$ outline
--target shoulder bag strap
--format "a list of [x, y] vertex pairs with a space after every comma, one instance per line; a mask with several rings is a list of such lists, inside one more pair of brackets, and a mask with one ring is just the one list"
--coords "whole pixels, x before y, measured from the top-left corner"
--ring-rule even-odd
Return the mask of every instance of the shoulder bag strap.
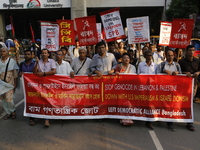
[[7, 74], [8, 66], [11, 58], [10, 57], [6, 66], [4, 78], [3, 82], [4, 80], [6, 83], [6, 78]]
[[81, 66], [76, 73], [77, 76], [78, 73], [81, 69], [85, 63], [87, 59], [87, 56], [86, 58], [82, 64]]

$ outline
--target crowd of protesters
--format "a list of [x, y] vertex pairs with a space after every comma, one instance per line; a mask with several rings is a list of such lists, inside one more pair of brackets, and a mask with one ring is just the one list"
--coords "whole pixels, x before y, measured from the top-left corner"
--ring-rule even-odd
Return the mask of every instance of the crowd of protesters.
[[[72, 79], [76, 75], [86, 75], [90, 76], [96, 74], [99, 78], [103, 75], [122, 74], [132, 73], [139, 74], [154, 74], [163, 73], [169, 75], [185, 74], [189, 77], [194, 77], [194, 102], [200, 103], [200, 99], [198, 97], [198, 79], [200, 68], [200, 63], [199, 59], [194, 57], [195, 47], [189, 44], [186, 49], [178, 49], [172, 50], [165, 47], [164, 51], [162, 46], [147, 43], [143, 45], [130, 44], [126, 44], [122, 41], [118, 42], [117, 41], [106, 43], [102, 41], [93, 46], [79, 46], [79, 42], [77, 39], [75, 46], [64, 46], [55, 52], [49, 52], [49, 49], [40, 49], [40, 40], [38, 40], [36, 44], [31, 46], [30, 49], [24, 51], [24, 60], [18, 65], [13, 59], [9, 57], [9, 47], [2, 41], [0, 41], [0, 65], [4, 67], [1, 68], [2, 72], [0, 75], [0, 79], [14, 86], [14, 89], [0, 96], [0, 99], [3, 103], [3, 107], [7, 114], [4, 118], [6, 120], [10, 118], [16, 119], [16, 112], [14, 104], [14, 92], [17, 85], [17, 80], [18, 76], [21, 77], [24, 72], [31, 72], [41, 77], [57, 74], [69, 75]], [[134, 120], [127, 119], [123, 119], [119, 122], [124, 125], [132, 125]], [[192, 123], [187, 123], [186, 128], [191, 131], [195, 130]], [[175, 131], [172, 122], [167, 122], [167, 126], [171, 131]], [[29, 118], [29, 125], [35, 125], [35, 118]], [[151, 122], [146, 122], [146, 126], [151, 129], [155, 129], [154, 128]], [[44, 126], [49, 127], [50, 123], [48, 118], [46, 117]]]

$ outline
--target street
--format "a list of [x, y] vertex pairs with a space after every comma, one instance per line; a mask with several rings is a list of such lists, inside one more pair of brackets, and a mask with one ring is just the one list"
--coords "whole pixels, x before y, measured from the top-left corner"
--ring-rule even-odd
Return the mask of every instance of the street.
[[145, 125], [145, 121], [134, 121], [134, 125], [130, 126], [124, 126], [120, 125], [119, 120], [115, 119], [86, 120], [50, 120], [51, 126], [48, 128], [43, 128], [44, 120], [40, 119], [36, 119], [36, 126], [29, 126], [29, 120], [27, 117], [23, 117], [23, 106], [24, 108], [23, 100], [23, 96], [22, 83], [19, 89], [16, 90], [16, 98], [15, 103], [17, 107], [17, 118], [13, 119], [3, 120], [5, 113], [3, 110], [2, 105], [0, 107], [0, 127], [1, 125], [0, 133], [0, 150], [72, 150], [101, 150], [105, 149], [110, 150], [180, 150], [200, 150], [200, 144], [199, 142], [200, 138], [200, 104], [194, 104], [194, 112], [195, 120], [194, 124], [195, 128], [195, 132], [188, 131], [185, 126], [185, 123], [173, 123], [176, 130], [175, 132], [169, 131], [165, 122], [153, 122], [155, 129], [150, 131]]

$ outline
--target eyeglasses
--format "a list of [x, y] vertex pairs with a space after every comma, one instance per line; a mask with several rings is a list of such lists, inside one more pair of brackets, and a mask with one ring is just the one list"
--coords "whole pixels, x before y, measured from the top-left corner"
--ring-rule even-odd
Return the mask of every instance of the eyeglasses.
[[57, 56], [62, 56], [62, 54], [57, 54]]

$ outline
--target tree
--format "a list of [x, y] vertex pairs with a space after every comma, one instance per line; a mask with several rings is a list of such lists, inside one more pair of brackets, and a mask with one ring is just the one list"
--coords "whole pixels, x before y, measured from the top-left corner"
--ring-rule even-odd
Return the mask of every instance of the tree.
[[198, 11], [198, 8], [200, 8], [200, 1], [198, 0], [172, 0], [171, 4], [170, 4], [169, 8], [166, 12], [166, 14], [167, 20], [171, 21], [174, 18], [189, 18], [189, 15], [195, 13], [199, 12]]

